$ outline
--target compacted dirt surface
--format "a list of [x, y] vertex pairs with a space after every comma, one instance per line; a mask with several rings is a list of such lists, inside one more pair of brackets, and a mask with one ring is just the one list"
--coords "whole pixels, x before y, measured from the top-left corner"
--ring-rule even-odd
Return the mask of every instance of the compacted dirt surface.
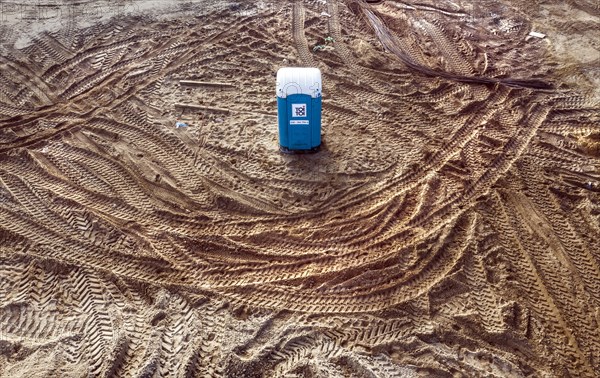
[[[0, 1], [0, 377], [600, 377], [600, 90], [600, 10], [597, 0], [548, 1], [510, 0], [328, 1]], [[315, 66], [323, 71], [323, 146], [313, 155], [283, 155], [278, 151], [275, 76], [278, 67]], [[188, 80], [214, 83], [189, 85]]]

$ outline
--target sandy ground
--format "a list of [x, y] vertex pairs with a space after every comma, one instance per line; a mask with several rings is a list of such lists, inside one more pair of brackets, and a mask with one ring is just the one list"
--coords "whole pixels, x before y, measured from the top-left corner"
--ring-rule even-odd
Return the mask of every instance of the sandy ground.
[[[41, 1], [34, 2], [0, 1], [0, 377], [600, 377], [600, 69], [600, 22], [598, 1], [385, 1], [371, 5], [350, 1]], [[274, 74], [280, 66], [319, 66], [324, 76], [323, 148], [314, 155], [283, 155], [278, 152]], [[235, 88], [182, 86], [180, 80], [224, 82]], [[312, 50], [329, 35], [336, 41], [324, 51]], [[528, 36], [531, 30], [545, 34], [545, 39]], [[175, 129], [175, 121], [184, 121], [190, 126]], [[201, 110], [175, 104], [194, 104]]]

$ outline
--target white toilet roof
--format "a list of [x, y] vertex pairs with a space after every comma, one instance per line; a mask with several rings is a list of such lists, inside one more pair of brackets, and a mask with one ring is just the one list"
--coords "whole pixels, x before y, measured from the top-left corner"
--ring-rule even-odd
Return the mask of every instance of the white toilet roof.
[[320, 97], [322, 89], [321, 74], [319, 68], [307, 67], [284, 67], [279, 69], [277, 73], [276, 92], [278, 97], [285, 98], [289, 95], [296, 94], [306, 94], [315, 97]]

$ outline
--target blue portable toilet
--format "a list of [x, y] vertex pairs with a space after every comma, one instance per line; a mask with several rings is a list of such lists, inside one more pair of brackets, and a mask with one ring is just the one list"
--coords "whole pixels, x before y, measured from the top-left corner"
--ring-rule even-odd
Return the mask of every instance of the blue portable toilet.
[[280, 150], [284, 152], [312, 152], [317, 151], [321, 143], [321, 125], [322, 91], [321, 73], [318, 68], [304, 67], [285, 67], [278, 70], [276, 86], [278, 109], [278, 122]]

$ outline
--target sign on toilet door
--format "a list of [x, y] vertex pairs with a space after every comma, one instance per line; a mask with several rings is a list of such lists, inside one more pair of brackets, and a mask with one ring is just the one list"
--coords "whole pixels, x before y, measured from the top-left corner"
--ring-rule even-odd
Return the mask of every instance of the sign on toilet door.
[[301, 118], [307, 117], [307, 113], [306, 109], [307, 105], [305, 104], [292, 104], [292, 117], [303, 117]]

